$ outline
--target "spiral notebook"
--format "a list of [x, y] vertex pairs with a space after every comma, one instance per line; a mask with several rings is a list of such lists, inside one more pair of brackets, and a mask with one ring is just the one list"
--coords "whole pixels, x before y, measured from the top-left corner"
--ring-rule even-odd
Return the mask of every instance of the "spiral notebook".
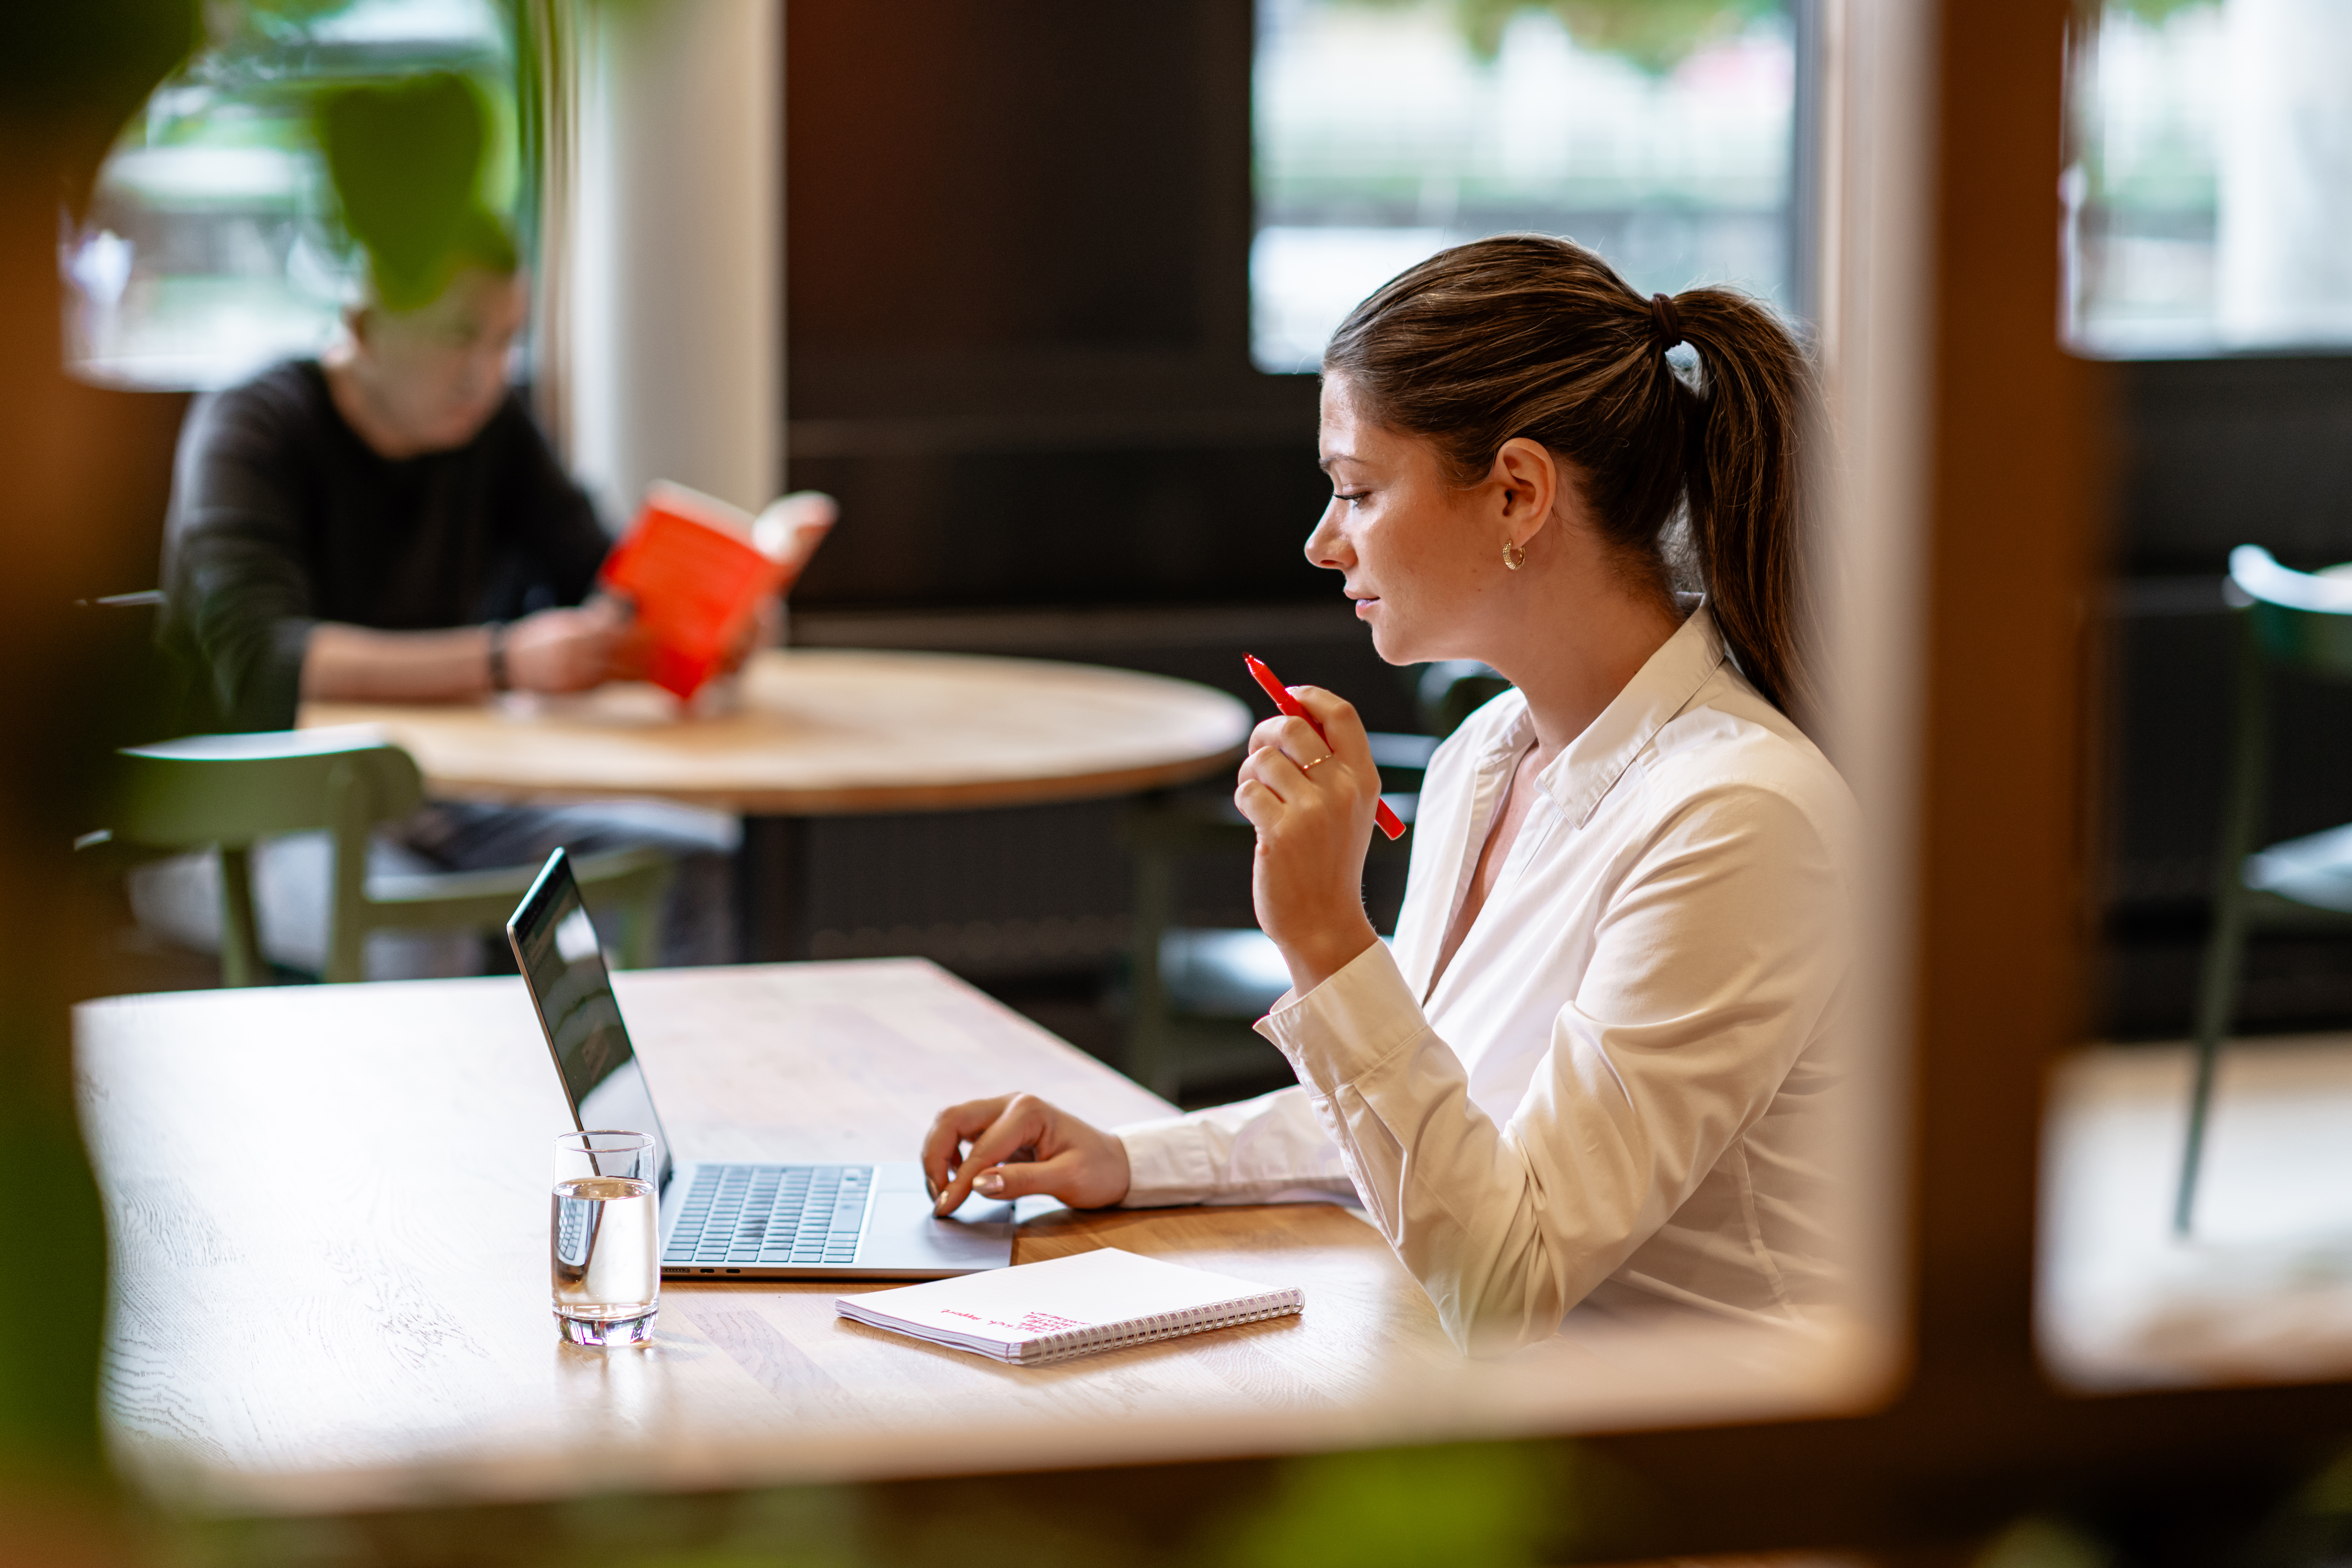
[[1017, 1364], [1029, 1365], [1302, 1311], [1303, 1293], [1296, 1288], [1276, 1289], [1111, 1247], [1063, 1258], [835, 1300], [836, 1313], [873, 1325]]

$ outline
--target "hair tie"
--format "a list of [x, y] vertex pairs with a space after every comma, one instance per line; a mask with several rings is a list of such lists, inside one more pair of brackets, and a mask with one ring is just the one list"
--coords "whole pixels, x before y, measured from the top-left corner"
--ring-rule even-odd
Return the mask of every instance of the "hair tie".
[[1685, 340], [1677, 311], [1672, 300], [1663, 292], [1652, 295], [1651, 312], [1661, 352], [1670, 350]]

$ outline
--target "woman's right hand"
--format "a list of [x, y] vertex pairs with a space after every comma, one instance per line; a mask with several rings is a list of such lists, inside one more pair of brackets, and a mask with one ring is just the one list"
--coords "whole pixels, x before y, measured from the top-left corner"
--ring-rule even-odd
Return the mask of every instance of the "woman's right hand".
[[953, 1105], [940, 1114], [925, 1137], [920, 1160], [938, 1215], [952, 1214], [975, 1189], [985, 1198], [1009, 1199], [1034, 1194], [1050, 1194], [1075, 1207], [1110, 1207], [1125, 1199], [1131, 1176], [1122, 1141], [1032, 1095], [1014, 1094]]
[[1362, 889], [1365, 860], [1380, 800], [1380, 780], [1365, 728], [1352, 705], [1318, 687], [1288, 688], [1312, 719], [1277, 715], [1256, 725], [1239, 772], [1234, 805], [1257, 831], [1252, 880], [1253, 902], [1261, 928], [1279, 949], [1292, 977], [1294, 994], [1304, 996], [1380, 941], [1365, 912]]

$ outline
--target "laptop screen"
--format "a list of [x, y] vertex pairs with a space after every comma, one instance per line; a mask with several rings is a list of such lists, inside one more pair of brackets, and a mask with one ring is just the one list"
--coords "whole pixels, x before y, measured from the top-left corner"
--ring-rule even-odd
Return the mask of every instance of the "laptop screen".
[[656, 1140], [660, 1188], [666, 1190], [672, 1173], [671, 1152], [610, 985], [599, 944], [563, 850], [556, 849], [507, 925], [510, 945], [535, 1005], [579, 1129], [585, 1131], [624, 1131], [651, 1133]]

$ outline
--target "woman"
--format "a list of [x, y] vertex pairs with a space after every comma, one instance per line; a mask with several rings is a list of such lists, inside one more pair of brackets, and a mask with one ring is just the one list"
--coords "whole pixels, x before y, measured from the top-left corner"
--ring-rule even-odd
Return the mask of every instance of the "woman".
[[[1514, 682], [1439, 748], [1422, 793], [1408, 891], [1391, 951], [1363, 915], [1360, 882], [1379, 785], [1363, 727], [1349, 704], [1311, 687], [1297, 693], [1326, 731], [1281, 717], [1257, 726], [1234, 798], [1257, 832], [1254, 905], [1288, 964], [1294, 988], [1257, 1026], [1292, 1062], [1300, 1086], [1254, 1100], [1106, 1133], [1027, 1095], [950, 1107], [922, 1150], [943, 1213], [967, 1196], [1051, 1193], [1076, 1205], [1360, 1199], [1464, 1346], [1501, 1350], [1549, 1335], [1580, 1300], [1621, 1309], [1659, 1300], [1743, 1318], [1791, 1321], [1831, 1287], [1813, 1145], [1848, 963], [1851, 795], [1791, 717], [1810, 710], [1797, 444], [1811, 391], [1800, 348], [1759, 306], [1723, 289], [1641, 300], [1601, 259], [1566, 240], [1517, 235], [1449, 249], [1384, 286], [1341, 324], [1325, 357], [1320, 445], [1335, 496], [1306, 546], [1315, 563], [1339, 572], [1385, 660], [1483, 659]], [[1697, 351], [1696, 390], [1667, 363], [1679, 342]]]

